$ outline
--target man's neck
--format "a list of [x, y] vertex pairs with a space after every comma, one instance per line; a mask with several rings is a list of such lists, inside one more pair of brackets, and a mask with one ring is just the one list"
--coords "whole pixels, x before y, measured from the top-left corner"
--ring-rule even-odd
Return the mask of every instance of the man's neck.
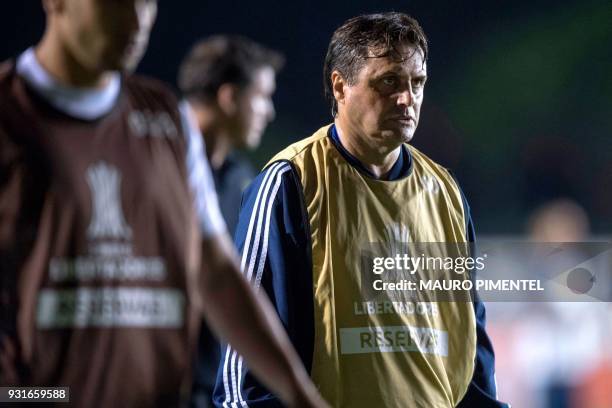
[[53, 35], [48, 30], [39, 44], [35, 48], [36, 57], [42, 67], [60, 83], [64, 86], [86, 88], [102, 88], [107, 84], [111, 76], [110, 72], [92, 70], [85, 67], [78, 62], [62, 44], [58, 39], [52, 39]]
[[401, 145], [389, 148], [382, 146], [372, 146], [367, 143], [365, 136], [356, 135], [351, 133], [350, 127], [342, 125], [339, 120], [335, 120], [335, 124], [342, 146], [364, 166], [369, 171], [378, 179], [385, 179], [398, 159], [401, 152]]
[[200, 130], [204, 138], [206, 149], [206, 154], [212, 169], [217, 170], [221, 168], [232, 149], [232, 145], [229, 136], [222, 126], [218, 123], [217, 116], [210, 108], [202, 104], [193, 104], [192, 102], [191, 106], [196, 118]]

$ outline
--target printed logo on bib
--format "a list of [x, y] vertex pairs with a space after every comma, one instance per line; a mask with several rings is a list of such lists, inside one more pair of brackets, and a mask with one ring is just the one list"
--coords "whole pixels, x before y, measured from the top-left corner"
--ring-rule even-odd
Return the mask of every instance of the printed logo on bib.
[[359, 354], [378, 353], [401, 352], [414, 352], [432, 354], [444, 357], [448, 357], [448, 332], [441, 330], [430, 328], [403, 326], [384, 326], [380, 327], [371, 327], [341, 328], [340, 332], [341, 354]]
[[38, 299], [37, 323], [40, 329], [75, 327], [83, 328], [88, 327], [134, 327], [177, 328], [183, 326], [183, 311], [185, 300], [182, 291], [174, 289], [142, 288], [79, 288], [61, 290], [45, 289], [40, 292]]
[[130, 238], [132, 234], [131, 229], [126, 224], [121, 207], [120, 192], [121, 175], [117, 169], [103, 162], [99, 163], [89, 167], [87, 171], [86, 178], [91, 191], [92, 203], [92, 217], [87, 232], [87, 237], [91, 240], [103, 238]]
[[[411, 252], [410, 244], [413, 240], [410, 229], [403, 223], [395, 222], [388, 224], [384, 227], [382, 239], [376, 243], [372, 243], [362, 246], [361, 255], [361, 275], [359, 283], [362, 296], [360, 300], [354, 302], [354, 307], [356, 311], [362, 303], [370, 303], [391, 304], [389, 303], [413, 304], [417, 299], [413, 297], [411, 293], [403, 292], [377, 291], [373, 281], [380, 279], [379, 275], [373, 273], [372, 268], [373, 260], [385, 256], [395, 256], [395, 254], [406, 254]], [[413, 280], [414, 276], [409, 272], [393, 271], [394, 274], [398, 274], [397, 280]], [[404, 314], [397, 311], [397, 308], [393, 308], [384, 312], [387, 313], [393, 313]]]
[[440, 189], [440, 185], [438, 181], [435, 177], [427, 175], [422, 175], [421, 178], [421, 183], [425, 191], [432, 194], [436, 194], [438, 193]]
[[[160, 288], [159, 284], [167, 278], [166, 260], [159, 256], [134, 256], [133, 251], [134, 232], [125, 217], [122, 205], [121, 186], [122, 176], [120, 170], [111, 164], [101, 161], [90, 166], [84, 175], [91, 194], [91, 217], [86, 231], [87, 253], [73, 257], [56, 257], [49, 260], [49, 276], [52, 287], [42, 289], [38, 297], [37, 326], [41, 329], [72, 327], [129, 327], [174, 328], [183, 326], [185, 303], [183, 290], [172, 288]], [[121, 283], [130, 283], [131, 287], [121, 287]], [[146, 287], [153, 283], [158, 287]]]
[[406, 253], [408, 250], [408, 243], [413, 241], [409, 228], [405, 225], [401, 223], [393, 223], [386, 226], [384, 232], [385, 239], [383, 243], [382, 243], [389, 253]]

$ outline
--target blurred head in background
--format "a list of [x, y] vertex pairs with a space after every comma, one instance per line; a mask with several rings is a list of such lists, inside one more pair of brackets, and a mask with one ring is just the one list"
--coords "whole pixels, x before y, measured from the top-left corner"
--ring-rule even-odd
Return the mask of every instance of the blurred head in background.
[[284, 64], [284, 57], [278, 52], [267, 48], [245, 37], [218, 35], [203, 40], [195, 44], [180, 66], [178, 81], [180, 89], [191, 105], [206, 141], [208, 149], [218, 150], [222, 145], [224, 152], [234, 147], [254, 149], [259, 145], [266, 126], [275, 118], [275, 111], [272, 98], [275, 89], [275, 76]]
[[589, 220], [586, 211], [578, 204], [572, 200], [567, 198], [563, 198], [547, 202], [533, 212], [528, 222], [528, 232], [531, 239], [538, 242], [578, 242], [586, 240], [589, 236], [590, 226]]

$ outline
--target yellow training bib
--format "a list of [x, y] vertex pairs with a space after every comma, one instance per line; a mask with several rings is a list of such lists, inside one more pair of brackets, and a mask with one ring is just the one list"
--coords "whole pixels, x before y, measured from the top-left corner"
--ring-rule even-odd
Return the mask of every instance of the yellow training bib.
[[376, 180], [361, 173], [342, 156], [328, 136], [329, 126], [325, 126], [310, 137], [292, 145], [274, 157], [271, 162], [285, 159], [293, 164], [300, 176], [310, 228], [312, 249], [315, 338], [312, 377], [324, 397], [335, 407], [365, 408], [392, 407], [455, 407], [466, 393], [473, 374], [476, 348], [476, 325], [473, 305], [470, 301], [446, 302], [413, 302], [401, 292], [386, 290], [373, 290], [374, 273], [363, 265], [364, 254], [376, 244], [427, 243], [461, 243], [466, 241], [466, 220], [460, 190], [449, 172], [412, 147], [407, 145], [412, 158], [412, 169], [408, 176], [395, 181]]

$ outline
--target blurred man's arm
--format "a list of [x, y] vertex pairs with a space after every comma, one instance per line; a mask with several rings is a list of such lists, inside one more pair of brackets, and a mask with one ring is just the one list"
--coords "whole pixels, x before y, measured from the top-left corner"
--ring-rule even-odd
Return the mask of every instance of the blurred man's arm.
[[26, 177], [24, 177], [23, 167], [20, 161], [21, 154], [15, 144], [0, 125], [0, 386], [20, 385], [19, 367], [21, 362], [17, 339], [17, 313], [16, 274], [18, 270], [16, 266], [18, 248], [14, 245], [19, 235], [19, 225], [21, 202]]
[[233, 244], [228, 235], [219, 207], [210, 169], [205, 158], [203, 139], [189, 112], [188, 104], [184, 102], [180, 108], [187, 139], [187, 155], [186, 160], [189, 184], [191, 189], [203, 239], [202, 248], [202, 271], [200, 279], [205, 317], [211, 328], [220, 337], [229, 342], [243, 356], [260, 380], [280, 397], [289, 406], [307, 407], [314, 406], [325, 406], [294, 350], [274, 310], [265, 296], [256, 294], [241, 274]]
[[282, 327], [275, 311], [266, 297], [255, 293], [240, 273], [234, 252], [233, 244], [225, 233], [215, 238], [206, 239], [203, 244], [203, 257], [207, 260], [202, 282], [205, 316], [211, 328], [222, 337], [228, 340], [232, 345], [248, 363], [250, 368], [268, 388], [275, 391], [284, 402], [291, 406], [313, 406], [317, 403], [322, 404], [317, 392]]
[[[304, 366], [309, 371], [312, 364], [314, 341], [313, 285], [308, 222], [304, 209], [298, 177], [287, 162], [277, 162], [267, 168], [256, 178], [243, 195], [242, 206], [236, 233], [235, 245], [242, 257], [242, 272], [256, 289], [264, 291], [268, 295]], [[243, 365], [241, 357], [230, 344], [223, 352], [214, 395], [214, 403], [218, 408], [246, 404], [253, 408], [266, 408], [282, 406], [277, 397], [249, 371], [250, 367]]]

